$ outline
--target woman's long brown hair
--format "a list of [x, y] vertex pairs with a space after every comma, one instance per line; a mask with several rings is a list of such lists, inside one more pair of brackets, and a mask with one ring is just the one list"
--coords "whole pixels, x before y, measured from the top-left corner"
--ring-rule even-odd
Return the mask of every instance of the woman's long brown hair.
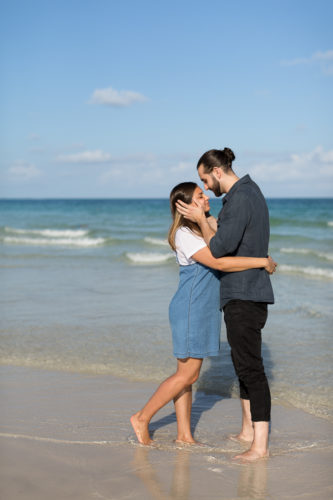
[[202, 236], [200, 228], [197, 224], [187, 219], [177, 211], [176, 204], [177, 201], [180, 200], [188, 204], [192, 203], [192, 200], [195, 188], [198, 187], [196, 183], [192, 182], [184, 182], [175, 186], [172, 190], [170, 194], [170, 208], [172, 216], [172, 223], [169, 229], [168, 236], [168, 240], [169, 244], [174, 251], [176, 251], [175, 240], [175, 235], [178, 228], [183, 227], [188, 227], [192, 231], [198, 235]]

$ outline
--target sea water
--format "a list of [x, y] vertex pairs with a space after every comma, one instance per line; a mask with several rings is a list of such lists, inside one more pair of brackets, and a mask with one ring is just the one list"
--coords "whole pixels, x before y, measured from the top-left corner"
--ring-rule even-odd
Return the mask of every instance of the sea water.
[[[167, 199], [130, 200], [0, 200], [1, 336], [1, 364], [93, 374], [112, 374], [129, 380], [152, 381], [158, 382], [172, 373], [175, 367], [168, 321], [168, 305], [178, 285], [178, 270], [175, 258], [166, 241], [170, 218], [169, 203]], [[333, 419], [331, 340], [333, 317], [333, 199], [268, 199], [271, 228], [270, 253], [280, 266], [272, 279], [276, 303], [269, 307], [269, 317], [263, 333], [263, 356], [274, 402], [297, 407], [324, 418]], [[204, 391], [225, 396], [237, 396], [237, 385], [223, 325], [221, 336], [221, 353], [219, 357], [205, 360], [197, 387]], [[212, 212], [217, 215], [221, 207], [221, 199], [211, 201]]]

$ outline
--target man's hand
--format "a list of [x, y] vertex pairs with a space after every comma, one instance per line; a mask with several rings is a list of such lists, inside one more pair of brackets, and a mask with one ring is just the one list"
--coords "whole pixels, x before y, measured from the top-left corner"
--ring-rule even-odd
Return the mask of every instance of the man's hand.
[[181, 214], [187, 219], [198, 224], [204, 219], [205, 219], [205, 214], [203, 208], [194, 200], [193, 200], [196, 206], [192, 205], [189, 205], [180, 200], [179, 199], [176, 203], [177, 211]]
[[276, 270], [277, 264], [269, 255], [267, 259], [269, 261], [265, 267], [266, 271], [270, 274], [273, 274]]

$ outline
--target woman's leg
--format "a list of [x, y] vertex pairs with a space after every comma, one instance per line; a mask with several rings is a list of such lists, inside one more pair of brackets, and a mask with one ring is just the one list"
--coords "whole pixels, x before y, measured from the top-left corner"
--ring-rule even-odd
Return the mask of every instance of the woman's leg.
[[177, 372], [165, 380], [159, 387], [142, 409], [131, 417], [131, 422], [138, 439], [141, 444], [150, 444], [151, 440], [149, 435], [148, 426], [151, 419], [155, 413], [180, 393], [185, 387], [193, 384], [199, 376], [202, 363], [202, 359], [191, 358], [177, 359]]
[[177, 437], [176, 442], [195, 443], [191, 430], [191, 420], [192, 398], [192, 385], [186, 387], [174, 398], [174, 402], [177, 419]]

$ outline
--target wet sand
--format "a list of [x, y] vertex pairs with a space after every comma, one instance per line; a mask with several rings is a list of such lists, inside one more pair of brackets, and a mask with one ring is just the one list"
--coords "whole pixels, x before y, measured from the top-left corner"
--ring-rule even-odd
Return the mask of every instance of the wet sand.
[[0, 434], [1, 452], [0, 495], [5, 500], [102, 499], [173, 499], [180, 500], [213, 499], [331, 499], [333, 495], [332, 466], [333, 451], [332, 424], [326, 420], [312, 416], [300, 410], [274, 405], [272, 411], [272, 425], [270, 437], [271, 458], [251, 464], [234, 463], [231, 458], [245, 447], [228, 439], [228, 435], [239, 431], [240, 415], [239, 401], [198, 392], [194, 393], [193, 422], [196, 439], [206, 443], [205, 447], [179, 447], [172, 442], [176, 435], [176, 421], [171, 403], [154, 417], [151, 428], [157, 447], [144, 447], [137, 444], [128, 419], [146, 400], [156, 388], [155, 384], [129, 382], [108, 376], [90, 376], [12, 367], [1, 367], [1, 395], [2, 405]]

